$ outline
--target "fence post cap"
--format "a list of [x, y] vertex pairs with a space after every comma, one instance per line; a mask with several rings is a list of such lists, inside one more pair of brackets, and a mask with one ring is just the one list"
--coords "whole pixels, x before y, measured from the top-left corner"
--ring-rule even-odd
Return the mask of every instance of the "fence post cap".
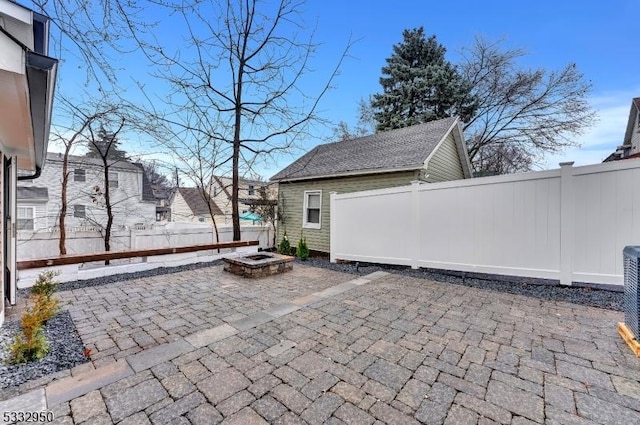
[[561, 167], [567, 166], [571, 166], [573, 165], [575, 161], [569, 161], [565, 162], [560, 162], [559, 165]]

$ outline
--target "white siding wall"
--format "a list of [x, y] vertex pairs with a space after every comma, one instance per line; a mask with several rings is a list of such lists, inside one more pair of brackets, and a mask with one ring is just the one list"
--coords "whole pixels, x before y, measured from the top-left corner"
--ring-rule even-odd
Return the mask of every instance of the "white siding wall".
[[[94, 186], [99, 186], [103, 190], [104, 186], [103, 171], [100, 167], [88, 164], [69, 163], [70, 176], [68, 182], [66, 227], [71, 228], [96, 224], [104, 226], [107, 220], [106, 209], [103, 205], [94, 204], [90, 196]], [[155, 222], [155, 202], [142, 202], [142, 172], [120, 167], [115, 163], [109, 170], [118, 173], [118, 188], [111, 188], [110, 193], [115, 218], [114, 227], [131, 226], [141, 222], [146, 224]], [[42, 174], [38, 179], [20, 182], [21, 186], [47, 187], [49, 200], [46, 204], [46, 211], [39, 210], [38, 223], [46, 223], [47, 228], [56, 226], [61, 205], [62, 162], [57, 160], [47, 160], [46, 165], [43, 169]], [[74, 217], [74, 206], [76, 205], [85, 205], [87, 218], [83, 219]], [[85, 169], [86, 182], [74, 182], [74, 172], [76, 168]], [[19, 205], [27, 204], [29, 201], [20, 201]]]
[[[622, 285], [623, 276], [622, 250], [627, 245], [640, 245], [640, 191], [635, 183], [640, 181], [640, 160], [635, 159], [582, 167], [566, 166], [559, 170], [422, 185], [337, 195], [332, 196], [331, 231], [332, 258], [455, 270], [556, 279], [568, 284], [572, 281]], [[392, 215], [393, 221], [385, 220]]]
[[175, 222], [198, 222], [198, 217], [194, 215], [191, 209], [186, 202], [182, 196], [179, 191], [176, 191], [173, 198], [171, 202], [171, 220]]

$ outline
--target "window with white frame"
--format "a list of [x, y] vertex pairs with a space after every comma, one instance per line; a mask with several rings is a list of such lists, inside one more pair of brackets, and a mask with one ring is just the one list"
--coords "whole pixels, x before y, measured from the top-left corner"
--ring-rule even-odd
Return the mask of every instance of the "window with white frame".
[[108, 176], [108, 183], [110, 188], [118, 188], [119, 186], [118, 177], [119, 177], [117, 172], [113, 172], [109, 171]]
[[73, 216], [76, 218], [86, 218], [86, 210], [85, 205], [79, 205], [77, 204], [72, 207], [74, 207]]
[[86, 180], [86, 173], [85, 169], [74, 169], [74, 182], [85, 182]]
[[321, 227], [321, 205], [322, 191], [318, 190], [314, 191], [305, 191], [304, 194], [303, 219], [303, 227], [307, 228], [320, 229]]
[[19, 206], [17, 209], [17, 219], [16, 223], [18, 230], [34, 230], [35, 207], [23, 207]]
[[254, 185], [249, 185], [248, 188], [248, 195], [253, 196], [255, 194], [255, 190]]

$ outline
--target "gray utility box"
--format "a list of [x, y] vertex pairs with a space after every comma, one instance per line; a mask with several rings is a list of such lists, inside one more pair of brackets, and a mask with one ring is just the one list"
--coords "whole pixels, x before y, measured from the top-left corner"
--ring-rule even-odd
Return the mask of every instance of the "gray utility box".
[[624, 267], [624, 301], [625, 323], [632, 334], [637, 341], [640, 335], [639, 329], [640, 315], [640, 286], [638, 281], [640, 277], [640, 246], [628, 246], [623, 249]]

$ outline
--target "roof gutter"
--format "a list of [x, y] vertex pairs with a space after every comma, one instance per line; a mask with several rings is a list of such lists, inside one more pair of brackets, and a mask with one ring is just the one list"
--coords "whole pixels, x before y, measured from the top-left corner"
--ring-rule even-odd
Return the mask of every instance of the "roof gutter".
[[280, 183], [297, 181], [310, 180], [333, 178], [350, 177], [354, 176], [378, 174], [382, 174], [409, 171], [414, 171], [424, 169], [424, 164], [420, 163], [412, 166], [398, 168], [380, 169], [370, 169], [339, 173], [322, 175], [316, 175], [296, 177], [291, 177], [271, 178], [270, 181]]
[[41, 176], [42, 167], [36, 164], [34, 174], [30, 175], [26, 175], [18, 176], [17, 179], [19, 181], [24, 181], [36, 179]]

